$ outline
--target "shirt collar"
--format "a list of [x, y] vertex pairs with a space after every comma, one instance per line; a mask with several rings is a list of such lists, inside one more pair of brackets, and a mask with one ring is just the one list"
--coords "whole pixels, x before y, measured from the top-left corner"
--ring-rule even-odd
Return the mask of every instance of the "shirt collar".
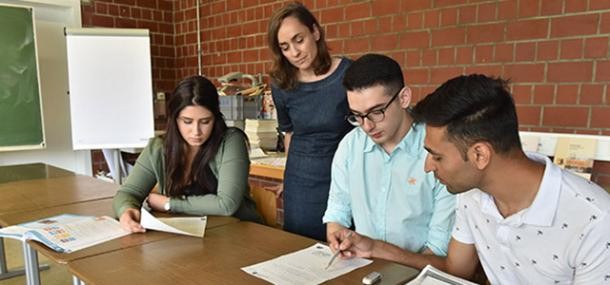
[[[421, 154], [427, 154], [424, 152], [422, 152], [423, 148], [423, 142], [425, 135], [425, 125], [421, 124], [413, 123], [408, 132], [398, 144], [395, 151], [401, 149], [407, 151], [407, 154], [417, 156]], [[366, 136], [365, 144], [363, 152], [372, 152], [375, 148], [380, 149], [382, 148], [377, 144], [359, 127], [361, 132]]]
[[[531, 206], [514, 215], [522, 214], [521, 223], [540, 226], [551, 226], [555, 216], [559, 200], [562, 175], [559, 167], [552, 163], [548, 157], [535, 153], [525, 153], [533, 161], [545, 164], [545, 169], [541, 183], [535, 198]], [[482, 212], [497, 218], [502, 219], [492, 196], [482, 191], [480, 193]]]

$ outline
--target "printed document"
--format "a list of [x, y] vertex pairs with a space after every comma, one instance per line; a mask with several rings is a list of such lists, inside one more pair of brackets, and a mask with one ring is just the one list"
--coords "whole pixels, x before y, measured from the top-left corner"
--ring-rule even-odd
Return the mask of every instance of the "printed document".
[[34, 240], [39, 242], [57, 252], [65, 253], [69, 253], [120, 237], [130, 234], [130, 232], [122, 229], [118, 221], [112, 218], [104, 216], [100, 217], [65, 214], [0, 229], [0, 237], [4, 237], [24, 240]]
[[141, 218], [140, 223], [144, 228], [154, 230], [199, 237], [203, 237], [204, 235], [207, 222], [207, 216], [199, 217], [181, 217], [159, 218], [155, 217], [145, 209], [141, 207]]
[[326, 267], [333, 254], [329, 247], [323, 244], [318, 243], [310, 247], [257, 264], [241, 268], [245, 272], [274, 284], [318, 284], [345, 274], [373, 262], [371, 260], [360, 258], [355, 258], [347, 260], [337, 259], [326, 271]]

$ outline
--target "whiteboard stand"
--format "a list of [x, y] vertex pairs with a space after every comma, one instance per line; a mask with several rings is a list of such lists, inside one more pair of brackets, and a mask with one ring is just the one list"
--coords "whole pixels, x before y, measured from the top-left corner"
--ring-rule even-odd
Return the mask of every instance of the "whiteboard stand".
[[103, 154], [108, 166], [110, 171], [110, 175], [113, 179], [116, 184], [121, 185], [123, 178], [127, 176], [129, 168], [127, 167], [126, 163], [122, 158], [121, 153], [121, 149], [102, 149]]

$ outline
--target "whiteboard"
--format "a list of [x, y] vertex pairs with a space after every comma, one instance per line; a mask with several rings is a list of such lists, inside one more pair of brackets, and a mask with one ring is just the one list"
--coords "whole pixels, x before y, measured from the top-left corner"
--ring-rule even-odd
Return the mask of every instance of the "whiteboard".
[[73, 150], [113, 148], [144, 147], [154, 134], [153, 99], [149, 31], [139, 29], [110, 29], [85, 28], [81, 29], [66, 29], [67, 52], [72, 142]]

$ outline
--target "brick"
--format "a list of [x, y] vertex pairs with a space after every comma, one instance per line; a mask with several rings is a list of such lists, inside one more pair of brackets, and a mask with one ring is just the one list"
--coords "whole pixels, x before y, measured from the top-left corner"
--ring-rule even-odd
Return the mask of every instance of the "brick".
[[508, 1], [502, 1], [498, 3], [498, 19], [501, 20], [506, 20], [515, 19], [517, 16], [517, 0], [510, 0]]
[[530, 85], [517, 85], [513, 84], [512, 89], [512, 93], [515, 104], [527, 104], [527, 105], [531, 104], [532, 94], [532, 86]]
[[385, 16], [383, 17], [378, 17], [378, 21], [379, 33], [386, 33], [392, 31], [392, 27], [393, 23], [392, 22], [392, 17], [394, 16]]
[[545, 41], [543, 42], [538, 42], [537, 45], [538, 45], [537, 60], [541, 61], [550, 60], [554, 60], [558, 58], [559, 45], [559, 41]]
[[337, 8], [325, 9], [321, 11], [321, 16], [320, 21], [323, 23], [332, 23], [339, 22], [344, 20], [344, 11], [343, 7], [339, 7]]
[[137, 27], [137, 23], [136, 20], [131, 19], [117, 18], [116, 21], [116, 27], [119, 28], [135, 28]]
[[472, 23], [476, 21], [476, 7], [474, 6], [465, 6], [467, 7], [463, 7], [459, 8], [458, 23], [461, 24], [465, 24]]
[[408, 68], [421, 65], [421, 55], [420, 51], [407, 51], [406, 54], [406, 68]]
[[548, 63], [547, 80], [550, 82], [588, 82], [592, 80], [592, 62], [560, 62], [558, 63]]
[[543, 113], [543, 120], [542, 125], [547, 126], [577, 127], [587, 127], [588, 108], [576, 107], [551, 107], [545, 106]]
[[136, 6], [146, 8], [156, 9], [158, 8], [156, 0], [137, 0], [137, 2]]
[[512, 62], [514, 57], [513, 58], [514, 48], [512, 43], [509, 44], [498, 44], [495, 46], [494, 59], [497, 62]]
[[587, 3], [586, 1], [578, 0], [565, 0], [565, 13], [569, 13], [580, 12], [585, 11], [587, 8]]
[[469, 43], [496, 42], [503, 41], [504, 31], [504, 24], [497, 24], [488, 24], [473, 26], [468, 27], [468, 30], [466, 36], [468, 44]]
[[417, 68], [419, 69], [411, 68], [407, 68], [404, 72], [406, 77], [406, 81], [408, 85], [417, 84], [425, 84], [429, 83], [429, 70], [426, 68]]
[[606, 174], [610, 175], [610, 161], [595, 161], [594, 164], [594, 171], [597, 172]]
[[95, 2], [94, 5], [94, 10], [96, 14], [107, 14], [108, 12], [108, 5], [107, 3]]
[[578, 59], [582, 57], [583, 51], [583, 40], [581, 39], [573, 39], [569, 40], [565, 40], [561, 41], [560, 48], [560, 59]]
[[429, 47], [429, 36], [428, 32], [407, 32], [400, 35], [400, 48], [406, 49], [407, 48], [425, 48]]
[[459, 75], [463, 74], [463, 69], [459, 67], [448, 67], [444, 68], [435, 68], [431, 69], [430, 78], [430, 82], [433, 83], [439, 84], [444, 82], [451, 78], [453, 78]]
[[466, 36], [466, 32], [464, 28], [447, 28], [445, 29], [436, 29], [432, 31], [432, 45], [433, 47], [449, 45], [459, 45], [465, 43]]
[[437, 54], [436, 50], [428, 49], [426, 50], [424, 50], [422, 56], [422, 64], [425, 66], [433, 66], [437, 64]]
[[610, 61], [598, 61], [596, 65], [595, 81], [610, 81]]
[[595, 105], [599, 105], [603, 104], [604, 100], [604, 85], [600, 84], [582, 84], [579, 101], [580, 104]]
[[438, 56], [438, 61], [440, 65], [451, 65], [455, 64], [455, 49], [451, 47], [449, 48], [445, 48], [439, 49]]
[[476, 46], [475, 51], [475, 62], [478, 63], [485, 63], [490, 62], [493, 58], [493, 45], [487, 45], [485, 46]]
[[428, 11], [424, 12], [424, 28], [435, 28], [439, 26], [440, 20], [440, 13], [435, 10], [431, 10], [433, 11]]
[[539, 15], [539, 0], [519, 0], [518, 12], [519, 18], [523, 18], [534, 17]]
[[596, 128], [610, 128], [610, 107], [594, 107], [591, 111], [591, 127]]
[[603, 10], [610, 9], [610, 1], [606, 0], [590, 0], [589, 5], [589, 10]]
[[549, 19], [536, 19], [534, 20], [525, 20], [512, 22], [507, 25], [507, 40], [516, 40], [535, 39], [546, 38], [548, 34]]
[[577, 103], [578, 95], [578, 85], [559, 85], [557, 89], [556, 100], [556, 104], [575, 104]]
[[114, 18], [106, 16], [97, 15], [93, 15], [91, 18], [91, 22], [92, 26], [99, 27], [114, 27]]
[[445, 9], [441, 10], [440, 19], [440, 25], [443, 26], [449, 26], [456, 25], [457, 23], [458, 11], [457, 9], [449, 8], [450, 9]]
[[118, 16], [119, 14], [119, 6], [115, 4], [108, 4], [108, 14], [114, 16]]
[[515, 82], [540, 82], [544, 81], [544, 64], [510, 64], [504, 66], [504, 77], [509, 78]]
[[556, 18], [551, 19], [551, 37], [581, 36], [591, 34], [595, 34], [597, 31], [597, 27], [599, 16], [598, 14], [589, 14], [585, 15], [567, 16]]
[[610, 33], [610, 12], [602, 14], [602, 16], [600, 28], [600, 32], [603, 33]]
[[376, 16], [386, 15], [396, 13], [397, 11], [397, 5], [396, 1], [392, 0], [375, 0], [377, 1], [372, 1], [371, 6], [372, 14]]
[[396, 32], [402, 32], [406, 30], [407, 25], [407, 21], [406, 16], [402, 15], [394, 15], [396, 16], [392, 16], [392, 18], [391, 31]]
[[562, 13], [562, 1], [552, 0], [542, 0], [541, 3], [541, 16], [557, 15]]
[[[356, 3], [358, 4], [350, 5], [345, 7], [345, 19], [348, 20], [355, 20], [370, 17], [371, 15], [371, 11], [370, 4], [368, 3]], [[233, 1], [228, 1], [231, 2]]]
[[407, 28], [410, 29], [419, 29], [423, 28], [423, 13], [410, 13], [407, 17]]
[[477, 18], [479, 23], [492, 21], [496, 20], [497, 8], [497, 3], [486, 3], [478, 5], [478, 6]]
[[585, 58], [603, 58], [607, 56], [608, 52], [608, 37], [600, 37], [598, 38], [589, 38], [585, 40], [584, 55]]
[[395, 49], [397, 46], [398, 40], [398, 36], [395, 34], [391, 35], [372, 36], [371, 40], [371, 45], [373, 50], [378, 51], [383, 51]]
[[541, 109], [540, 107], [532, 106], [518, 106], [517, 109], [517, 114], [519, 125], [540, 125]]
[[468, 46], [464, 47], [459, 47], [457, 48], [456, 57], [456, 63], [459, 64], [469, 64], [473, 63], [474, 54], [473, 50], [474, 50], [472, 46]]
[[555, 87], [554, 85], [537, 85], [534, 87], [533, 100], [534, 104], [553, 104], [554, 101]]
[[531, 42], [526, 42], [524, 43], [520, 43], [516, 44], [515, 62], [516, 61], [533, 61], [535, 57], [535, 43]]

